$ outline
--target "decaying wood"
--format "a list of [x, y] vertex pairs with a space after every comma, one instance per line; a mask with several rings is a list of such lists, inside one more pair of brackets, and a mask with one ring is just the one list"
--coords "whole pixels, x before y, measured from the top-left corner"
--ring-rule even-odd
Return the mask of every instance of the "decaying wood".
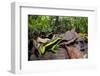
[[46, 52], [45, 54], [39, 57], [41, 59], [39, 60], [44, 60], [55, 59], [55, 57], [54, 53], [50, 52]]
[[[38, 48], [41, 44], [42, 42], [42, 44], [52, 40], [60, 36], [62, 34], [54, 34], [51, 39], [51, 36], [49, 40], [49, 38], [45, 38], [37, 37], [37, 38], [35, 41], [33, 38], [33, 44], [32, 43], [32, 39], [30, 42], [31, 46], [29, 50], [31, 50], [32, 55], [30, 56], [30, 60], [42, 60], [57, 59], [72, 59], [87, 58], [88, 56], [88, 51], [87, 53], [88, 48], [87, 44], [88, 44], [85, 40], [84, 38], [79, 35], [77, 35], [79, 34], [75, 32], [75, 29], [74, 31], [73, 30], [69, 31], [68, 31], [64, 33], [63, 32], [64, 36], [60, 41], [59, 44], [60, 46], [64, 46], [65, 47], [60, 47], [55, 51], [57, 52], [53, 53], [47, 50], [44, 55], [40, 56], [41, 55], [37, 54], [38, 50], [35, 49], [39, 49]], [[53, 33], [49, 34], [52, 35], [52, 34]], [[49, 37], [49, 36], [50, 35], [46, 36]], [[33, 46], [33, 49], [32, 47]]]
[[58, 59], [68, 59], [69, 58], [67, 53], [66, 50], [67, 49], [62, 48], [58, 48], [55, 54], [57, 60]]

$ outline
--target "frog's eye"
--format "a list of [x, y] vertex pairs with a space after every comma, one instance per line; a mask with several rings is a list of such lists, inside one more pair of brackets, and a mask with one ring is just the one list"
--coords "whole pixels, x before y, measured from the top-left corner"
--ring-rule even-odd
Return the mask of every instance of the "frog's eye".
[[85, 42], [82, 41], [78, 41], [82, 44]]
[[74, 42], [77, 44], [78, 44], [78, 41]]

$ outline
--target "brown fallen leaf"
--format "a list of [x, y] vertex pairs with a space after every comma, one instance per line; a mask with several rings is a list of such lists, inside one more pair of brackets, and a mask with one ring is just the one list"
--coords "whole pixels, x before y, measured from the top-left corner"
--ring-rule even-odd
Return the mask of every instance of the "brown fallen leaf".
[[83, 58], [83, 53], [81, 51], [76, 48], [71, 46], [67, 46], [66, 49], [67, 47], [67, 52], [71, 60], [72, 59], [76, 59]]

